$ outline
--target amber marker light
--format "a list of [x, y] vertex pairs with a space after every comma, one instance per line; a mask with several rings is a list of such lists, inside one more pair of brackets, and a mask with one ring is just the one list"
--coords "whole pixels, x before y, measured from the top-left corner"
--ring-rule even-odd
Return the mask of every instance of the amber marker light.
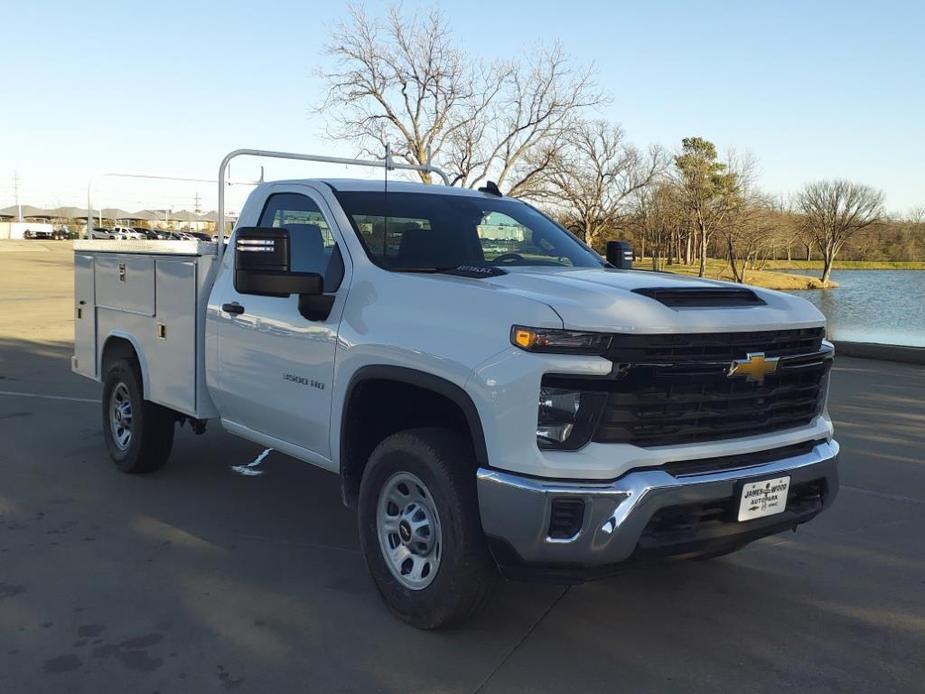
[[512, 340], [515, 345], [523, 349], [529, 350], [535, 343], [536, 339], [536, 333], [529, 329], [515, 326], [512, 331]]

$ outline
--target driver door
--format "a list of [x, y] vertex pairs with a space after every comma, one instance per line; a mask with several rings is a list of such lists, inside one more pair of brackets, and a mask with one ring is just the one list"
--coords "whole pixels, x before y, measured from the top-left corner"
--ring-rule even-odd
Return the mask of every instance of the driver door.
[[[330, 424], [333, 376], [338, 330], [346, 295], [345, 266], [338, 230], [330, 223], [331, 215], [323, 199], [304, 187], [282, 186], [268, 196], [257, 226], [288, 229], [290, 237], [290, 270], [294, 272], [316, 272], [324, 276], [324, 292], [330, 306], [330, 312], [304, 317], [299, 310], [299, 296], [278, 297], [241, 294], [230, 282], [223, 299], [223, 326], [219, 351], [224, 408], [227, 421], [262, 435], [312, 453], [305, 458], [331, 460]], [[228, 313], [226, 306], [241, 313]]]

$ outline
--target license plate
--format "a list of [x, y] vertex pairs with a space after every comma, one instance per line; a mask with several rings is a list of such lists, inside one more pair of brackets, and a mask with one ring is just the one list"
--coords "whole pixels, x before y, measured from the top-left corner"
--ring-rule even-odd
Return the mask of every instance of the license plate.
[[738, 521], [745, 521], [781, 513], [786, 509], [790, 480], [789, 476], [746, 483], [742, 485], [738, 515]]

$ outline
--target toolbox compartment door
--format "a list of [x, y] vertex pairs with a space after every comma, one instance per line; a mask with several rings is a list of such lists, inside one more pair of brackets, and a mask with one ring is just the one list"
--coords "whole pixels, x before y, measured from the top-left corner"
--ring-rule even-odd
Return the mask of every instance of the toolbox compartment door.
[[155, 316], [155, 260], [151, 256], [99, 254], [96, 258], [96, 293], [99, 298], [98, 307], [116, 310], [151, 317]]
[[149, 398], [153, 401], [182, 412], [195, 412], [197, 408], [196, 367], [198, 363], [196, 351], [197, 262], [193, 259], [159, 258], [155, 260], [156, 274], [157, 311], [150, 333], [144, 341], [148, 364], [150, 393]]
[[74, 354], [72, 360], [72, 367], [75, 372], [93, 378], [97, 378], [96, 349], [96, 321], [95, 298], [94, 257], [89, 254], [75, 254], [74, 277], [75, 286], [74, 293], [74, 323], [75, 327], [74, 346]]

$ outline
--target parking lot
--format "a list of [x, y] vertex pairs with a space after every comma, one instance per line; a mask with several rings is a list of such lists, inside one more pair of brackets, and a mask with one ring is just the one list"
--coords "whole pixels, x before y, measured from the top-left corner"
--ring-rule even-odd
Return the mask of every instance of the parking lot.
[[726, 559], [632, 567], [613, 578], [573, 587], [504, 583], [480, 618], [455, 631], [418, 632], [390, 617], [366, 572], [351, 512], [341, 505], [336, 477], [275, 452], [266, 459], [263, 476], [244, 477], [229, 468], [253, 460], [261, 448], [225, 434], [214, 423], [203, 437], [181, 430], [168, 466], [149, 476], [128, 476], [115, 471], [106, 454], [100, 430], [99, 385], [70, 374], [72, 310], [69, 242], [34, 242], [0, 248], [0, 692], [421, 691], [436, 692], [583, 691], [925, 691], [925, 368], [845, 357], [837, 361], [830, 403], [842, 447], [840, 496], [832, 510], [796, 533], [767, 538]]

